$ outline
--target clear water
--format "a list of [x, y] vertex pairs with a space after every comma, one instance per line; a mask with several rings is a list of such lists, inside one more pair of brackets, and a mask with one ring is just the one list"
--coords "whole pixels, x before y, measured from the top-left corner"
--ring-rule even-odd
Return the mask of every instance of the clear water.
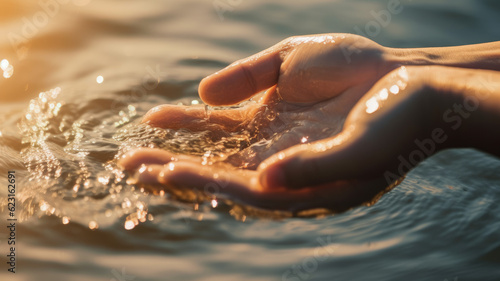
[[[117, 155], [137, 146], [152, 146], [203, 156], [212, 161], [230, 161], [236, 165], [254, 166], [261, 158], [248, 162], [255, 153], [263, 157], [290, 144], [288, 140], [308, 135], [306, 129], [291, 130], [288, 134], [271, 137], [265, 142], [257, 142], [244, 133], [215, 137], [203, 132], [195, 134], [184, 131], [155, 130], [138, 124], [141, 116], [154, 106], [162, 103], [189, 104], [197, 100], [197, 84], [201, 78], [238, 59], [254, 53], [292, 35], [331, 32], [355, 32], [355, 27], [364, 28], [373, 18], [370, 12], [385, 9], [388, 1], [255, 1], [196, 1], [80, 0], [62, 1], [50, 10], [43, 9], [37, 1], [3, 0], [0, 6], [0, 60], [9, 60], [0, 81], [0, 184], [1, 221], [6, 222], [7, 170], [15, 170], [17, 175], [18, 257], [18, 274], [9, 274], [5, 265], [7, 247], [5, 227], [1, 228], [1, 280], [500, 280], [500, 208], [496, 202], [500, 197], [500, 160], [474, 150], [455, 150], [443, 152], [422, 163], [396, 188], [371, 207], [359, 207], [341, 214], [309, 218], [292, 218], [267, 212], [257, 212], [229, 204], [197, 203], [180, 201], [168, 194], [151, 194], [131, 182], [116, 166], [114, 160]], [[381, 44], [397, 47], [440, 46], [485, 42], [499, 40], [500, 6], [497, 1], [402, 1], [403, 11], [370, 37]], [[336, 133], [342, 121], [340, 116], [331, 120], [324, 136]], [[296, 122], [310, 129], [315, 120], [303, 120], [296, 114]], [[11, 43], [13, 37], [24, 38], [18, 47]]]

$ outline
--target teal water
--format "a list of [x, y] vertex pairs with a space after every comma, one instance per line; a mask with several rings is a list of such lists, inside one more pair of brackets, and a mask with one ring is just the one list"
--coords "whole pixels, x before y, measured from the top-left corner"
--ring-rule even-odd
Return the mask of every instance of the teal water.
[[[179, 140], [198, 140], [204, 136], [171, 135], [141, 128], [136, 123], [149, 108], [162, 103], [191, 103], [196, 100], [198, 80], [230, 63], [266, 48], [289, 36], [330, 32], [355, 32], [361, 30], [378, 43], [394, 47], [446, 46], [494, 41], [500, 39], [500, 1], [401, 0], [402, 11], [378, 29], [365, 29], [375, 20], [372, 11], [385, 10], [389, 1], [224, 1], [182, 1], [94, 0], [26, 1], [2, 0], [0, 7], [0, 60], [7, 59], [11, 67], [0, 78], [0, 204], [2, 211], [0, 228], [0, 280], [500, 280], [500, 208], [497, 202], [500, 197], [500, 160], [477, 151], [465, 149], [442, 152], [422, 163], [396, 188], [371, 207], [359, 207], [341, 214], [309, 218], [276, 217], [268, 213], [253, 213], [240, 206], [221, 204], [214, 208], [209, 201], [198, 204], [180, 202], [167, 194], [152, 195], [129, 183], [112, 162], [116, 154], [136, 146], [158, 142], [170, 148], [186, 149]], [[15, 170], [17, 177], [17, 239], [18, 273], [9, 274], [6, 265], [7, 243], [5, 202], [8, 170]], [[201, 148], [204, 143], [195, 142], [193, 146]]]

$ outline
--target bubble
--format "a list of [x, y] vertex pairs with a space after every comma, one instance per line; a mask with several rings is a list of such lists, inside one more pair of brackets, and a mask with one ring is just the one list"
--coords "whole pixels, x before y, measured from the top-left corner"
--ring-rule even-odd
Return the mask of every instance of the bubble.
[[277, 116], [276, 112], [272, 111], [270, 111], [266, 116], [267, 120], [272, 121], [274, 121], [275, 120]]

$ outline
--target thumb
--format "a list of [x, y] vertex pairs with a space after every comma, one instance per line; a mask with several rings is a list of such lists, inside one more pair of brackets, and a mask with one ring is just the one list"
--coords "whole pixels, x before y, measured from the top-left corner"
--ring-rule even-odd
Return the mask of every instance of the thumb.
[[260, 181], [263, 187], [268, 188], [285, 188], [294, 189], [319, 185], [336, 181], [348, 180], [366, 178], [371, 178], [378, 175], [380, 165], [375, 165], [373, 157], [380, 159], [382, 155], [376, 156], [377, 150], [354, 126], [350, 126], [334, 137], [309, 144], [300, 145], [292, 147], [268, 158], [259, 166], [260, 176]]
[[282, 60], [280, 56], [281, 44], [277, 45], [245, 59], [238, 61], [219, 71], [205, 78], [200, 82], [199, 89], [200, 98], [207, 104], [215, 106], [228, 105], [235, 104], [250, 98], [254, 95], [276, 84], [278, 80]]

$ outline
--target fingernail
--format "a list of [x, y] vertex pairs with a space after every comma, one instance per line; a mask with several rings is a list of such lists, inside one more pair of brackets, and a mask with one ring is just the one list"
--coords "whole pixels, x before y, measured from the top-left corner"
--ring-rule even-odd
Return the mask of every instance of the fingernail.
[[273, 188], [285, 187], [286, 185], [286, 177], [285, 173], [282, 168], [277, 167], [273, 167], [267, 169], [263, 171], [260, 177], [260, 182], [263, 187], [272, 189]]

